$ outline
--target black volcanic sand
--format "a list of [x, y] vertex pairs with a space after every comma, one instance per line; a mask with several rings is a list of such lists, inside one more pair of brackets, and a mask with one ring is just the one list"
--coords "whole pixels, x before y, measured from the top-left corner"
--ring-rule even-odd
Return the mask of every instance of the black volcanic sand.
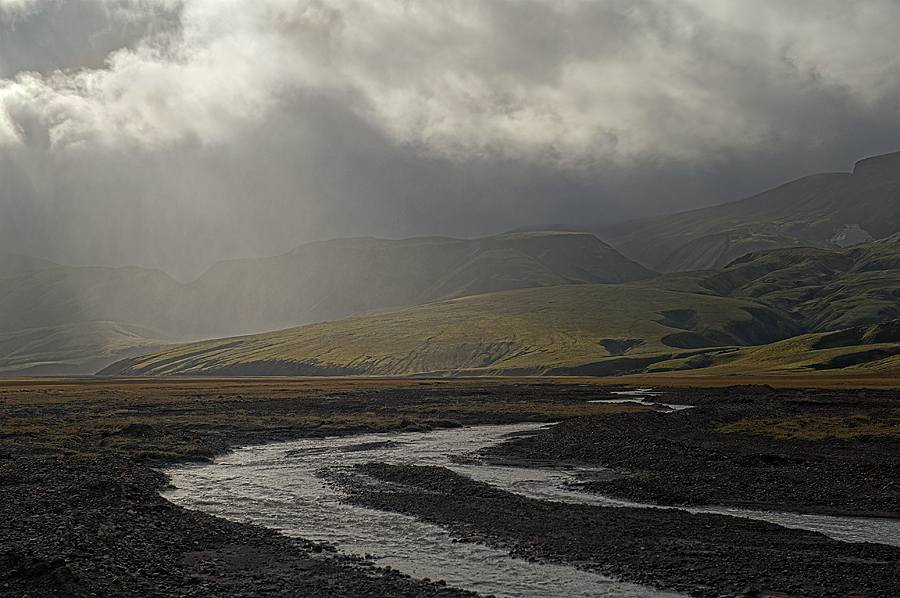
[[[587, 416], [566, 421], [535, 435], [517, 438], [485, 450], [480, 457], [491, 463], [604, 466], [611, 468], [578, 485], [582, 489], [626, 499], [668, 505], [724, 505], [839, 515], [898, 517], [900, 513], [900, 443], [894, 436], [850, 433], [848, 438], [782, 439], [756, 433], [726, 433], [717, 430], [740, 421], [817, 421], [820, 427], [850, 421], [850, 425], [895, 424], [900, 415], [900, 395], [887, 391], [777, 390], [764, 386], [740, 386], [721, 389], [664, 389], [660, 402], [697, 406], [677, 412], [649, 411]], [[331, 473], [334, 480], [352, 493], [352, 503], [405, 513], [452, 529], [459, 537], [503, 547], [524, 558], [574, 564], [635, 582], [706, 596], [900, 596], [900, 548], [873, 544], [848, 544], [814, 533], [741, 518], [658, 509], [632, 509], [548, 503], [519, 497], [461, 477], [443, 468], [393, 466], [374, 462], [347, 473]]]
[[[35, 423], [6, 433], [14, 441], [0, 457], [0, 596], [415, 596], [464, 596], [473, 594], [401, 575], [334, 552], [329, 546], [289, 538], [256, 526], [234, 523], [172, 505], [157, 493], [164, 481], [147, 457], [198, 459], [227, 450], [229, 446], [333, 433], [426, 429], [430, 426], [541, 420], [544, 407], [524, 409], [529, 401], [551, 406], [608, 398], [616, 387], [527, 381], [510, 383], [468, 381], [427, 384], [355, 392], [350, 384], [320, 400], [299, 398], [291, 388], [266, 400], [252, 399], [208, 381], [210, 399], [176, 385], [170, 402], [154, 403], [126, 385], [121, 396], [93, 386], [34, 394], [40, 401], [12, 404], [8, 416]], [[667, 389], [664, 401], [699, 405], [685, 412], [613, 414], [570, 419], [537, 436], [518, 439], [489, 451], [488, 460], [517, 463], [550, 462], [602, 464], [612, 468], [612, 475], [583, 481], [588, 489], [649, 503], [766, 506], [801, 511], [898, 516], [898, 444], [891, 436], [858, 435], [849, 440], [779, 440], [765, 435], [715, 432], [717, 428], [746, 419], [833, 416], [888, 423], [900, 413], [897, 392], [773, 390], [764, 386], [722, 389]], [[712, 596], [900, 596], [900, 549], [878, 545], [838, 543], [816, 534], [741, 519], [654, 509], [613, 509], [532, 501], [480, 485], [440, 469], [374, 465], [342, 479], [353, 491], [353, 501], [413, 514], [446, 525], [462, 538], [492, 542], [525, 557], [569, 563], [614, 574], [630, 580]], [[373, 409], [400, 416], [417, 404], [424, 415], [396, 417], [396, 423], [370, 424], [369, 416], [348, 420], [360, 429], [326, 429], [330, 421]], [[111, 434], [85, 416], [100, 405], [116, 418], [117, 409], [129, 407], [120, 429]], [[38, 430], [70, 425], [62, 438]], [[305, 408], [314, 416], [308, 424], [295, 416]]]
[[456, 474], [444, 468], [371, 463], [354, 467], [349, 473], [330, 474], [335, 482], [350, 492], [353, 504], [404, 513], [448, 528], [462, 539], [483, 542], [510, 550], [513, 554], [529, 559], [570, 564], [639, 583], [686, 592], [698, 596], [853, 596], [894, 597], [900, 595], [900, 548], [873, 544], [853, 544], [836, 541], [817, 533], [785, 528], [769, 523], [721, 515], [693, 514], [673, 509], [632, 509], [546, 502], [518, 496]]
[[647, 411], [584, 417], [565, 421], [538, 435], [522, 438], [490, 448], [483, 455], [494, 463], [565, 462], [605, 466], [611, 470], [583, 483], [581, 489], [619, 498], [664, 505], [716, 505], [846, 516], [900, 517], [900, 436], [859, 434], [846, 439], [827, 437], [817, 440], [781, 438], [760, 434], [715, 431], [741, 420], [812, 421], [821, 426], [838, 419], [850, 425], [900, 424], [900, 393], [893, 391], [776, 390], [765, 386], [738, 386], [721, 389], [665, 389], [658, 401], [697, 407], [671, 413]]
[[440, 582], [416, 581], [393, 570], [374, 567], [360, 560], [333, 554], [333, 547], [287, 537], [261, 527], [235, 523], [173, 505], [157, 494], [164, 475], [119, 457], [55, 458], [0, 461], [0, 503], [4, 519], [0, 532], [0, 596], [33, 597], [69, 596], [134, 597], [208, 596], [401, 597], [462, 597], [476, 594], [446, 587]]

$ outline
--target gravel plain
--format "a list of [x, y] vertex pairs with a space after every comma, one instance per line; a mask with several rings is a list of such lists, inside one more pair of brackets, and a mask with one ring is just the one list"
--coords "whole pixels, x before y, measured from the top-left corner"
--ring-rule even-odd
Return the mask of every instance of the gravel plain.
[[[336, 553], [330, 546], [290, 538], [263, 528], [224, 520], [173, 505], [157, 494], [167, 481], [142, 454], [84, 455], [73, 449], [63, 455], [0, 453], [0, 596], [160, 596], [310, 596], [474, 596], [471, 592], [450, 588], [439, 581], [419, 580]], [[665, 402], [693, 404], [696, 408], [675, 413], [649, 411], [586, 416], [567, 420], [538, 435], [511, 440], [481, 456], [488, 461], [584, 463], [609, 467], [613, 474], [581, 481], [582, 489], [659, 504], [721, 504], [820, 513], [899, 517], [900, 441], [889, 432], [900, 412], [900, 399], [894, 391], [779, 390], [766, 387], [733, 387], [725, 389], [665, 389]], [[540, 502], [505, 493], [439, 468], [401, 467], [372, 463], [337, 481], [348, 487], [352, 502], [407, 513], [445, 526], [461, 539], [500, 545], [523, 558], [572, 564], [638, 582], [704, 596], [900, 596], [900, 548], [838, 542], [821, 535], [732, 517], [656, 509], [622, 509]], [[504, 386], [486, 381], [478, 400], [557, 396], [566, 402], [612, 398], [607, 388], [580, 384], [519, 383]], [[873, 432], [818, 438], [778, 438], [740, 422], [792, 422], [800, 418], [841, 429], [835, 422], [857, 422]], [[208, 446], [197, 440], [187, 460], [248, 442], [247, 430], [232, 433], [197, 436], [216, 439]], [[252, 430], [253, 442], [303, 436], [303, 429]], [[123, 436], [159, 435], [157, 425], [135, 423], [119, 432]], [[379, 395], [384, 401], [415, 402], [417, 391], [408, 388], [395, 398], [388, 389]], [[516, 421], [517, 415], [493, 416], [463, 424]]]

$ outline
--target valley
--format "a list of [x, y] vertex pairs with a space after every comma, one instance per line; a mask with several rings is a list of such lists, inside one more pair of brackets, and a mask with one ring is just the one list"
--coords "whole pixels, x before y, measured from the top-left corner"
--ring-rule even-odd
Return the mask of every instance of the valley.
[[[287, 595], [301, 587], [309, 596], [338, 596], [366, 591], [370, 596], [466, 596], [472, 594], [337, 552], [336, 547], [174, 506], [156, 494], [167, 482], [152, 466], [209, 460], [241, 446], [389, 431], [398, 443], [407, 435], [486, 424], [561, 421], [540, 434], [514, 438], [479, 454], [456, 455], [476, 468], [479, 462], [568, 467], [588, 466], [576, 490], [665, 505], [711, 504], [894, 519], [900, 511], [897, 381], [860, 381], [848, 390], [837, 377], [817, 388], [774, 388], [763, 385], [655, 388], [666, 401], [695, 407], [669, 414], [649, 404], [620, 402], [623, 385], [595, 379], [476, 378], [452, 380], [225, 378], [148, 380], [4, 380], [0, 386], [4, 424], [0, 446], [0, 506], [12, 517], [1, 538], [0, 596], [15, 596], [39, 584], [51, 596], [77, 595], [87, 588], [115, 597], [151, 590], [157, 596], [238, 596]], [[518, 556], [601, 572], [621, 579], [698, 596], [892, 596], [900, 586], [894, 565], [900, 548], [881, 544], [840, 542], [815, 533], [722, 514], [693, 514], [680, 511], [564, 504], [524, 498], [437, 467], [396, 466], [375, 462], [355, 468], [344, 482], [348, 502], [406, 514], [445, 527], [458, 541], [485, 543]]]
[[181, 284], [157, 269], [64, 266], [20, 255], [0, 253], [0, 375], [233, 376], [308, 375], [419, 376], [568, 375], [599, 376], [708, 370], [709, 375], [819, 375], [825, 370], [896, 372], [900, 294], [900, 168], [898, 152], [860, 161], [853, 173], [817, 174], [743, 200], [650, 221], [635, 221], [592, 232], [568, 230], [526, 230], [470, 240], [434, 237], [393, 240], [354, 238], [309, 243], [280, 256], [218, 262], [195, 281]]

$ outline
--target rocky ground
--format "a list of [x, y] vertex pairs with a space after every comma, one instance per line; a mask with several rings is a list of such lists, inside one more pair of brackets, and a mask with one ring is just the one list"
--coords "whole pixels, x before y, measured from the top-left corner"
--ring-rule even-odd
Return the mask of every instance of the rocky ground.
[[[229, 522], [172, 505], [157, 493], [164, 480], [152, 467], [154, 455], [195, 460], [245, 443], [321, 434], [323, 430], [423, 429], [428, 426], [539, 420], [563, 407], [574, 414], [586, 400], [610, 398], [609, 389], [581, 383], [465, 382], [464, 392], [451, 384], [402, 383], [398, 393], [387, 386], [355, 391], [352, 382], [307, 399], [281, 380], [248, 399], [252, 381], [234, 392], [214, 381], [173, 386], [170, 399], [136, 387], [68, 389], [18, 389], [3, 396], [6, 442], [0, 453], [0, 596], [461, 596], [474, 595], [335, 554], [328, 546], [287, 538], [264, 528]], [[667, 389], [665, 401], [698, 405], [680, 413], [637, 412], [573, 418], [535, 437], [516, 439], [484, 456], [498, 462], [576, 462], [606, 465], [613, 473], [584, 481], [585, 488], [627, 498], [671, 504], [717, 503], [822, 512], [898, 516], [898, 445], [896, 427], [900, 404], [897, 392], [774, 390], [762, 386], [724, 389]], [[523, 557], [572, 563], [638, 581], [707, 596], [900, 596], [900, 549], [876, 545], [839, 543], [815, 534], [740, 519], [651, 509], [625, 510], [536, 502], [488, 488], [439, 469], [390, 467], [374, 463], [341, 479], [357, 502], [409, 513], [445, 525], [462, 538], [495, 543]], [[800, 430], [780, 439], [771, 434], [793, 426]]]
[[444, 468], [389, 465], [372, 462], [334, 479], [350, 492], [352, 502], [364, 506], [401, 512], [451, 529], [458, 537], [502, 547], [523, 558], [572, 564], [634, 582], [685, 592], [698, 596], [805, 596], [828, 597], [865, 596], [889, 598], [900, 595], [900, 548], [871, 544], [856, 544], [834, 541], [820, 534], [737, 517], [691, 513], [674, 509], [615, 508], [531, 500], [460, 476]]
[[4, 522], [0, 529], [0, 596], [41, 598], [58, 596], [147, 597], [229, 596], [234, 597], [284, 596], [325, 597], [454, 597], [475, 596], [469, 592], [445, 587], [442, 583], [417, 581], [392, 570], [378, 568], [334, 554], [330, 546], [294, 540], [257, 526], [234, 523], [172, 505], [157, 493], [164, 476], [147, 467], [119, 457], [8, 459], [0, 462], [0, 510]]
[[486, 451], [485, 457], [492, 462], [570, 462], [604, 466], [611, 469], [594, 479], [587, 477], [581, 488], [620, 498], [663, 505], [717, 505], [850, 516], [900, 517], [900, 409], [900, 393], [893, 391], [776, 390], [765, 386], [737, 386], [720, 389], [667, 388], [656, 400], [697, 407], [672, 413], [657, 411], [612, 414], [567, 420], [539, 435], [509, 442]]

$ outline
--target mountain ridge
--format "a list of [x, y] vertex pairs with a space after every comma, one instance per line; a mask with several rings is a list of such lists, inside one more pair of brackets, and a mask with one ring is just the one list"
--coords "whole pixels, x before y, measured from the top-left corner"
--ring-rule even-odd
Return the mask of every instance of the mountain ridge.
[[[653, 315], [633, 312], [656, 332], [628, 333], [621, 322], [604, 321], [611, 331], [590, 341], [609, 353], [601, 369], [609, 369], [612, 356], [623, 363], [648, 350], [710, 351], [716, 348], [779, 342], [803, 333], [818, 334], [853, 326], [874, 325], [897, 316], [897, 245], [900, 237], [900, 151], [859, 161], [852, 172], [811, 175], [736, 202], [605, 228], [614, 238], [609, 242], [560, 224], [555, 231], [528, 230], [468, 240], [434, 236], [391, 240], [362, 237], [307, 243], [279, 256], [221, 261], [190, 283], [179, 283], [160, 270], [132, 267], [113, 268], [65, 266], [17, 254], [0, 252], [0, 374], [89, 373], [134, 353], [189, 342], [276, 331], [355, 316], [372, 316], [474, 296], [489, 296], [549, 287], [622, 286], [630, 290], [598, 290], [592, 307], [576, 297], [582, 320], [601, 321], [594, 311], [626, 312], [664, 296]], [[445, 350], [445, 365], [472, 350], [467, 368], [481, 368], [480, 351], [493, 363], [505, 360], [518, 341], [503, 336], [475, 342], [457, 334], [458, 348]], [[715, 296], [728, 322], [685, 304], [684, 296], [704, 305]], [[624, 256], [615, 247], [640, 254], [674, 276], [664, 276]], [[546, 371], [554, 366], [531, 363], [513, 371]], [[553, 331], [529, 316], [530, 324], [552, 336]], [[633, 305], [616, 307], [615, 301], [630, 301]], [[488, 317], [471, 312], [469, 321]]]
[[[159, 347], [183, 342], [273, 330], [365, 313], [375, 313], [443, 299], [493, 291], [561, 284], [608, 283], [652, 277], [657, 274], [630, 261], [591, 234], [534, 232], [469, 240], [427, 236], [396, 241], [368, 238], [342, 239], [302, 245], [280, 256], [219, 262], [192, 283], [179, 283], [160, 270], [131, 267], [114, 268], [65, 266], [16, 254], [0, 254], [0, 335], [0, 373], [54, 373], [51, 347], [57, 347], [59, 372], [89, 374], [117, 359], [103, 347], [115, 347], [121, 357], [130, 352], [128, 335], [117, 333], [130, 325], [146, 332], [131, 339], [132, 347]], [[32, 339], [42, 329], [54, 340], [38, 347]], [[84, 327], [90, 322], [108, 322], [109, 326]], [[85, 350], [79, 358], [71, 348], [79, 346]], [[97, 362], [97, 354], [107, 356], [108, 363]]]
[[753, 251], [793, 246], [805, 246], [843, 248], [836, 239], [844, 230], [855, 225], [874, 240], [889, 236], [900, 231], [900, 151], [859, 160], [851, 173], [823, 173], [806, 176], [744, 199], [656, 218], [634, 220], [594, 230], [595, 234], [627, 257], [663, 273], [722, 267], [731, 260]]
[[[383, 376], [442, 375], [613, 375], [653, 369], [664, 371], [708, 367], [740, 359], [762, 347], [809, 335], [823, 337], [852, 327], [877, 326], [900, 318], [900, 243], [871, 244], [835, 252], [811, 248], [766, 250], [745, 256], [721, 270], [678, 273], [615, 285], [563, 285], [505, 291], [431, 303], [388, 313], [337, 320], [264, 334], [196, 343], [126, 360], [103, 370], [101, 374], [125, 376], [218, 375], [348, 375]], [[860, 352], [850, 345], [829, 349], [828, 360], [851, 354], [866, 368], [895, 354], [879, 346]], [[876, 340], [900, 343], [889, 326]], [[804, 369], [828, 369], [828, 361], [811, 361]]]

